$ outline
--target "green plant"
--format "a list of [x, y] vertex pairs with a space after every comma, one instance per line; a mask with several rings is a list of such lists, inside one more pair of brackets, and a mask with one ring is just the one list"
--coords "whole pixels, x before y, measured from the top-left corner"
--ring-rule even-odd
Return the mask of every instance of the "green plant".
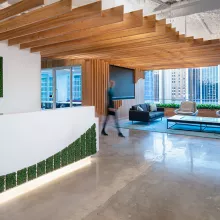
[[54, 170], [53, 161], [54, 163], [53, 158], [53, 156], [52, 156], [47, 159], [46, 160], [46, 173], [52, 172]]
[[27, 170], [25, 167], [24, 169], [17, 171], [17, 185], [20, 185], [26, 182], [27, 180]]
[[[197, 104], [197, 109], [220, 109], [220, 105], [206, 104]], [[156, 105], [158, 106], [156, 107], [169, 108], [179, 108], [180, 106], [180, 104], [171, 103], [167, 104], [163, 104], [161, 103]]]
[[79, 161], [81, 158], [81, 144], [80, 139], [77, 139], [75, 142], [75, 161]]
[[59, 151], [58, 153], [54, 155], [54, 170], [56, 170], [60, 168], [61, 166], [61, 154]]
[[92, 128], [91, 129], [91, 138], [92, 148], [92, 152], [90, 153], [95, 154], [97, 152], [97, 148], [96, 147], [97, 143], [96, 136], [96, 124], [93, 124]]
[[157, 104], [157, 107], [168, 108], [178, 108], [181, 106], [178, 104], [173, 103], [165, 104], [159, 103], [161, 104]]
[[0, 193], [4, 191], [5, 189], [5, 176], [0, 176]]
[[87, 156], [86, 141], [86, 134], [83, 134], [81, 137], [81, 159], [85, 158]]
[[46, 172], [46, 161], [45, 160], [37, 164], [37, 177], [39, 177], [45, 174]]
[[10, 189], [16, 186], [16, 173], [15, 172], [7, 175], [6, 176], [6, 190]]
[[35, 165], [28, 167], [28, 181], [32, 180], [36, 178], [36, 165]]
[[3, 97], [3, 57], [0, 57], [0, 97]]
[[68, 163], [70, 164], [74, 162], [75, 160], [75, 146], [74, 142], [68, 146]]
[[220, 105], [206, 104], [198, 104], [197, 107], [199, 109], [220, 109]]
[[66, 148], [62, 150], [61, 153], [61, 164], [63, 168], [65, 166], [68, 165], [68, 148]]
[[88, 129], [86, 133], [86, 147], [87, 153], [86, 151], [87, 156], [90, 156], [92, 154], [92, 150], [91, 145], [92, 147], [91, 138], [91, 129]]

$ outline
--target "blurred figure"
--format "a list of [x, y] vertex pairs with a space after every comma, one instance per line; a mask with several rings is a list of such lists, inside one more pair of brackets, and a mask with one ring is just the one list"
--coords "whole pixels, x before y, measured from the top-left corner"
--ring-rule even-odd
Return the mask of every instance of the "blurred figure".
[[114, 91], [113, 89], [115, 85], [115, 82], [114, 81], [110, 81], [110, 85], [108, 91], [108, 98], [107, 111], [107, 115], [104, 122], [103, 127], [101, 134], [105, 136], [109, 136], [108, 135], [105, 130], [107, 123], [109, 119], [110, 114], [111, 115], [113, 116], [115, 121], [115, 125], [118, 131], [118, 136], [120, 137], [124, 137], [124, 136], [121, 132], [119, 128], [119, 125], [117, 113], [115, 108], [114, 105], [113, 96], [114, 98]]

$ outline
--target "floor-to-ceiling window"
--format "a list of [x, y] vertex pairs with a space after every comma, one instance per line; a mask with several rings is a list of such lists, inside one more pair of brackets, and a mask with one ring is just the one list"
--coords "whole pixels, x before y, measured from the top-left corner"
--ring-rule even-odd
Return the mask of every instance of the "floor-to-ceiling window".
[[52, 109], [53, 107], [53, 70], [51, 69], [44, 69], [46, 70], [42, 70], [41, 75], [41, 108], [44, 109]]
[[219, 95], [220, 91], [220, 77], [219, 66], [212, 67], [193, 68], [185, 69], [175, 69], [165, 70], [149, 71], [145, 71], [145, 101], [148, 102], [175, 103], [180, 103], [181, 101], [188, 100], [194, 101], [198, 103], [211, 104], [220, 104], [220, 99]]
[[82, 100], [82, 69], [80, 65], [75, 66], [65, 67], [59, 68], [47, 69], [43, 69], [41, 73], [41, 105], [42, 109], [63, 108], [82, 105], [81, 104]]
[[62, 68], [56, 70], [56, 108], [61, 108], [70, 107], [70, 89], [69, 91], [70, 84], [70, 80], [71, 68]]
[[79, 104], [80, 102], [81, 104], [82, 98], [82, 76], [81, 71], [82, 73], [82, 67], [80, 66], [74, 66], [72, 69], [72, 98], [73, 104], [74, 106]]

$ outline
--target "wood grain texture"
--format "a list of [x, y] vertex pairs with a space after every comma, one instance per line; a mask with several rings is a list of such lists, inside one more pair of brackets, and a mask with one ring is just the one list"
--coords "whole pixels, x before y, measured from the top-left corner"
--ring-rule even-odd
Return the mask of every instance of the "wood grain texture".
[[[137, 11], [137, 12], [127, 14], [130, 16], [125, 16], [127, 20], [133, 17], [136, 21], [135, 26], [132, 22], [131, 25], [127, 25], [126, 19], [122, 21], [124, 22], [113, 23], [112, 25], [103, 25], [96, 28], [91, 28], [83, 30], [75, 31], [75, 30], [63, 35], [41, 40], [33, 41], [21, 44], [20, 48], [22, 49], [29, 48], [33, 48], [33, 52], [44, 50], [47, 50], [54, 46], [59, 46], [57, 47], [65, 46], [65, 44], [74, 45], [96, 42], [103, 40], [105, 40], [117, 38], [134, 35], [140, 33], [152, 32], [156, 30], [154, 26], [147, 26], [147, 22], [143, 23], [142, 15], [142, 11]], [[122, 23], [120, 30], [116, 29], [120, 23]], [[110, 30], [110, 26], [112, 27]], [[86, 26], [83, 27], [86, 28]]]
[[44, 0], [23, 0], [19, 2], [10, 6], [0, 10], [0, 20], [1, 20], [12, 17], [13, 16], [26, 11], [34, 8], [40, 6], [44, 5]]
[[70, 32], [74, 31], [78, 31], [84, 29], [92, 28], [110, 24], [120, 22], [123, 20], [123, 6], [120, 6], [115, 8], [102, 11], [102, 14], [97, 14], [99, 15], [91, 18], [88, 17], [88, 18], [82, 21], [74, 22], [64, 25], [39, 32], [24, 36], [19, 39], [21, 41], [25, 41], [27, 42], [39, 40], [56, 37], [57, 36], [61, 36]]
[[71, 11], [72, 5], [72, 1], [70, 0], [62, 0], [58, 2], [57, 2], [39, 9], [31, 11], [31, 12], [17, 16], [11, 19], [0, 22], [0, 33], [18, 28], [29, 24], [33, 24], [39, 21], [45, 20], [49, 18], [57, 16], [68, 12]]
[[43, 31], [54, 28], [73, 23], [78, 22], [80, 22], [86, 19], [91, 19], [96, 16], [100, 16], [101, 14], [101, 2], [97, 2], [90, 4], [72, 9], [71, 11], [64, 14], [35, 23], [35, 25], [27, 25], [23, 27], [16, 29], [16, 33], [12, 30], [13, 31], [8, 31], [1, 34], [0, 35], [0, 40], [9, 39], [9, 45], [19, 44], [31, 41], [33, 39], [27, 36], [31, 34], [38, 32]]

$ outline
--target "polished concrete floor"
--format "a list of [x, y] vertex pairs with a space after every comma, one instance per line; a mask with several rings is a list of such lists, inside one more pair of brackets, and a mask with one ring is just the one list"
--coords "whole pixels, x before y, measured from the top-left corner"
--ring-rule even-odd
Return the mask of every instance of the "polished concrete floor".
[[101, 137], [100, 142], [100, 152], [94, 157], [91, 165], [21, 197], [0, 206], [0, 220], [116, 220], [220, 220], [220, 141], [215, 139], [200, 138], [139, 131], [123, 130], [126, 137], [125, 139], [117, 137], [115, 132], [110, 129], [108, 137]]

